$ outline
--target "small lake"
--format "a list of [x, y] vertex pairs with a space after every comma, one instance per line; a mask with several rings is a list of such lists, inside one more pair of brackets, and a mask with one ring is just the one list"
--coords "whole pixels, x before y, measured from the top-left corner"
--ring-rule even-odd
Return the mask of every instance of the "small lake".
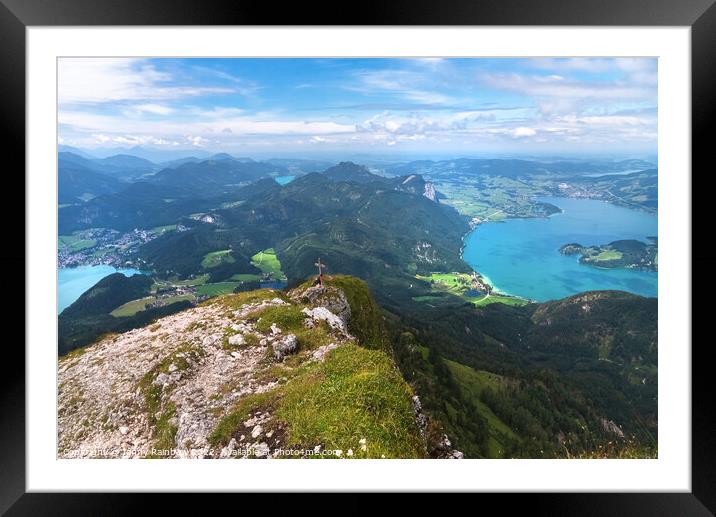
[[539, 301], [561, 298], [588, 290], [622, 290], [645, 296], [658, 296], [658, 273], [623, 269], [602, 269], [580, 264], [578, 255], [568, 256], [561, 255], [558, 250], [564, 244], [575, 242], [585, 245], [599, 245], [622, 239], [634, 239], [646, 242], [648, 236], [658, 236], [657, 216], [648, 213], [621, 207], [598, 200], [545, 197], [538, 199], [559, 206], [564, 211], [548, 218], [518, 219], [481, 224], [465, 237], [463, 259], [474, 269], [482, 274], [500, 291]]
[[138, 270], [130, 268], [124, 269], [119, 269], [106, 265], [97, 265], [95, 266], [82, 266], [71, 268], [62, 268], [58, 270], [58, 314], [75, 301], [86, 291], [103, 278], [115, 272], [120, 272], [127, 276], [131, 276], [135, 274], [143, 274]]
[[276, 182], [283, 186], [289, 183], [295, 179], [295, 175], [290, 175], [286, 176], [279, 176], [274, 178]]
[[260, 281], [260, 288], [265, 289], [270, 289], [279, 290], [284, 289], [287, 285], [287, 281], [283, 280], [273, 280], [269, 281]]

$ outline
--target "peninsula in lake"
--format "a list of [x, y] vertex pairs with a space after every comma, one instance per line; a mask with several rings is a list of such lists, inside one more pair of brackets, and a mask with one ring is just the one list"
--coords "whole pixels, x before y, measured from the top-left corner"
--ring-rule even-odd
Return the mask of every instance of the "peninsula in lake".
[[580, 255], [580, 263], [602, 268], [623, 268], [650, 271], [658, 271], [658, 253], [657, 238], [653, 236], [651, 244], [631, 239], [614, 241], [604, 245], [586, 246], [576, 243], [565, 244], [559, 250], [562, 255]]

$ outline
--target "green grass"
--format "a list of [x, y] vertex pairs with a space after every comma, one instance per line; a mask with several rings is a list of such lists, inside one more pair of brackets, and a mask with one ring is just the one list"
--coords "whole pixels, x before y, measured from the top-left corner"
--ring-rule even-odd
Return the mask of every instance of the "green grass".
[[281, 264], [273, 248], [270, 248], [253, 255], [250, 262], [264, 273], [272, 274], [277, 278], [283, 278], [284, 276], [282, 271]]
[[[352, 449], [356, 458], [423, 458], [425, 454], [411, 405], [411, 390], [386, 354], [382, 351], [370, 350], [351, 344], [346, 344], [331, 352], [323, 363], [309, 363], [301, 367], [301, 373], [273, 391], [249, 396], [239, 401], [219, 423], [209, 437], [210, 444], [217, 445], [228, 443], [232, 436], [245, 430], [242, 423], [253, 410], [270, 408], [273, 423], [282, 422], [286, 429], [286, 442], [282, 446], [292, 448], [312, 448], [320, 443], [324, 449], [341, 449], [344, 457], [347, 450]], [[361, 448], [361, 439], [365, 439], [366, 451]]]
[[466, 296], [466, 292], [472, 289], [472, 275], [465, 273], [440, 273], [434, 272], [429, 275], [416, 275], [417, 279], [429, 282], [433, 291], [445, 292], [470, 300], [470, 298]]
[[386, 350], [391, 349], [385, 326], [383, 312], [374, 299], [368, 286], [364, 281], [350, 276], [336, 275], [327, 278], [327, 285], [336, 287], [342, 290], [346, 297], [351, 308], [351, 317], [348, 323], [349, 331], [359, 339], [364, 347]]
[[209, 278], [209, 274], [203, 274], [192, 278], [181, 280], [175, 277], [167, 280], [155, 280], [156, 284], [161, 287], [186, 286], [195, 286], [205, 284]]
[[330, 328], [326, 322], [319, 322], [314, 328], [306, 328], [303, 324], [305, 316], [301, 311], [303, 307], [302, 305], [294, 305], [290, 306], [275, 306], [269, 307], [256, 314], [253, 318], [257, 319], [256, 325], [256, 329], [263, 333], [269, 333], [272, 323], [280, 328], [284, 334], [291, 333], [297, 336], [299, 347], [299, 351], [308, 350], [312, 350], [335, 341], [335, 339], [331, 334]]
[[535, 210], [534, 197], [548, 193], [544, 190], [550, 184], [550, 180], [542, 180], [535, 178], [528, 183], [521, 180], [513, 179], [502, 176], [464, 176], [459, 173], [449, 178], [443, 177], [436, 180], [436, 188], [446, 196], [445, 203], [452, 206], [462, 214], [472, 217], [478, 217], [483, 221], [500, 221], [510, 217], [531, 217], [536, 215]]
[[428, 361], [429, 359], [429, 349], [426, 347], [421, 345], [417, 345], [416, 347], [420, 353], [424, 361]]
[[211, 268], [216, 267], [224, 263], [234, 263], [235, 261], [234, 257], [231, 254], [231, 250], [221, 250], [208, 253], [204, 256], [201, 262], [201, 266], [204, 268]]
[[[438, 293], [448, 293], [461, 298], [478, 306], [483, 306], [495, 303], [500, 303], [517, 306], [525, 305], [530, 302], [524, 299], [501, 294], [493, 292], [488, 296], [484, 294], [474, 297], [467, 294], [472, 288], [473, 281], [472, 275], [465, 273], [440, 273], [434, 272], [429, 275], [416, 275], [416, 278], [430, 283], [432, 291]], [[426, 303], [442, 301], [439, 296], [427, 295], [412, 297], [416, 301]], [[486, 282], [483, 278], [481, 281]]]
[[424, 296], [420, 296], [412, 297], [412, 300], [419, 302], [426, 302], [428, 303], [434, 301], [438, 301], [443, 300], [443, 297], [438, 295], [422, 295]]
[[284, 293], [270, 289], [259, 289], [255, 290], [237, 293], [205, 301], [204, 304], [219, 304], [230, 310], [236, 310], [247, 304], [258, 303], [262, 301], [269, 300], [277, 297], [286, 300], [287, 299]]
[[241, 282], [259, 281], [261, 280], [261, 275], [251, 274], [235, 274], [229, 278], [231, 279], [229, 280]]
[[[110, 314], [115, 317], [127, 317], [135, 315], [136, 313], [146, 309], [146, 305], [156, 299], [153, 297], [146, 297], [139, 299], [130, 301], [113, 310]], [[163, 298], [160, 299], [163, 305], [168, 305], [179, 301], [188, 300], [194, 300], [196, 296], [189, 294], [185, 295], [179, 295]]]
[[622, 252], [619, 251], [606, 249], [602, 251], [598, 254], [594, 256], [590, 257], [590, 261], [604, 261], [617, 260], [622, 258], [623, 256]]
[[158, 226], [150, 229], [149, 232], [156, 234], [160, 234], [171, 231], [175, 231], [177, 227], [176, 223], [170, 225]]
[[196, 290], [197, 295], [216, 296], [232, 293], [234, 289], [241, 284], [238, 282], [221, 282], [217, 283], [211, 283], [198, 286]]
[[464, 394], [470, 399], [481, 416], [485, 418], [488, 424], [490, 436], [488, 442], [488, 452], [490, 457], [499, 458], [503, 456], [505, 448], [503, 442], [505, 436], [511, 439], [518, 439], [517, 435], [498, 417], [492, 411], [489, 407], [480, 400], [480, 395], [485, 388], [500, 390], [507, 382], [502, 376], [489, 372], [475, 369], [446, 359], [445, 361]]
[[494, 303], [502, 303], [507, 305], [520, 306], [525, 305], [529, 303], [529, 301], [524, 299], [510, 296], [491, 293], [489, 297], [481, 297], [477, 299], [469, 299], [473, 304], [477, 306], [485, 306]]
[[269, 307], [263, 310], [256, 316], [258, 320], [256, 324], [256, 329], [264, 334], [269, 331], [272, 324], [275, 324], [285, 332], [297, 330], [303, 328], [302, 324], [305, 316], [301, 311], [302, 307], [297, 305], [290, 306], [275, 306]]
[[146, 297], [140, 299], [129, 301], [113, 310], [109, 315], [116, 317], [126, 317], [135, 315], [139, 311], [145, 310], [146, 304], [154, 300], [154, 297]]
[[176, 445], [176, 435], [178, 428], [169, 421], [176, 416], [176, 408], [175, 404], [170, 402], [157, 420], [154, 431], [154, 435], [155, 439], [154, 446], [160, 454], [154, 455], [150, 453], [147, 458], [160, 458], [168, 456], [168, 451]]
[[95, 239], [86, 239], [74, 234], [72, 235], [60, 235], [58, 238], [58, 249], [65, 250], [71, 252], [75, 252], [95, 247], [97, 243]]

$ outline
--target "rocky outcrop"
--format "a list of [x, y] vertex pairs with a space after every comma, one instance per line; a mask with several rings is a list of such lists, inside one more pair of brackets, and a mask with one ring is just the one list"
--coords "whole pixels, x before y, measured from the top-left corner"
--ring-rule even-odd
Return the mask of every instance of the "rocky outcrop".
[[[58, 368], [58, 457], [63, 458], [251, 458], [285, 457], [289, 438], [291, 455], [298, 446], [300, 458], [317, 454], [337, 458], [426, 457], [426, 419], [416, 396], [411, 405], [412, 391], [400, 374], [389, 353], [367, 345], [376, 341], [349, 334], [348, 326], [360, 322], [354, 333], [366, 332], [366, 299], [352, 307], [343, 289], [330, 285], [323, 287], [303, 286], [287, 293], [267, 289], [215, 298], [182, 312], [159, 319], [148, 326], [104, 338], [94, 344], [60, 358]], [[354, 425], [344, 419], [349, 414], [365, 433], [357, 437], [350, 429], [336, 440], [334, 431], [324, 437], [320, 426], [306, 439], [305, 410], [320, 422], [332, 422], [331, 429]], [[366, 286], [356, 279], [343, 279], [352, 297]], [[401, 429], [400, 439], [384, 435], [384, 424]], [[383, 321], [374, 314], [375, 326]]]
[[465, 455], [461, 452], [453, 448], [451, 442], [446, 434], [442, 434], [441, 439], [434, 445], [435, 457], [437, 459], [463, 459]]
[[460, 459], [464, 458], [464, 453], [453, 448], [451, 442], [446, 434], [430, 428], [431, 422], [429, 418], [423, 411], [421, 402], [418, 396], [414, 395], [412, 399], [414, 413], [422, 437], [425, 442], [426, 448], [432, 457], [438, 459]]
[[434, 184], [427, 182], [426, 181], [424, 189], [423, 196], [434, 202], [437, 202], [437, 193]]
[[288, 355], [296, 352], [298, 348], [298, 341], [296, 335], [290, 334], [276, 340], [272, 344], [275, 360], [281, 361]]
[[[343, 325], [341, 330], [345, 330], [351, 317], [351, 307], [345, 294], [342, 290], [332, 286], [328, 285], [324, 286], [299, 287], [289, 292], [289, 297], [293, 300], [300, 303], [306, 303], [315, 307], [319, 307], [325, 309], [342, 320]], [[315, 311], [312, 310], [311, 317], [314, 317]]]
[[[217, 300], [161, 319], [152, 325], [103, 339], [91, 346], [60, 358], [59, 366], [58, 421], [59, 457], [77, 457], [165, 457], [194, 458], [230, 456], [229, 450], [212, 450], [207, 438], [229, 407], [244, 397], [270, 391], [277, 382], [264, 380], [262, 373], [287, 357], [300, 351], [298, 336], [282, 331], [279, 323], [262, 321], [271, 310], [292, 307], [292, 303], [269, 291], [264, 299], [235, 304], [241, 295], [228, 297], [234, 304]], [[304, 306], [306, 320], [328, 322], [328, 328], [335, 332], [334, 343], [305, 352], [305, 360], [323, 360], [325, 355], [349, 339], [345, 330], [346, 322], [325, 306]], [[306, 300], [326, 300], [346, 318], [351, 314], [341, 293], [333, 290], [318, 297], [308, 292]]]
[[311, 326], [320, 321], [325, 321], [330, 327], [347, 335], [346, 325], [345, 321], [325, 307], [317, 307], [312, 309], [308, 308], [304, 308], [302, 312], [308, 317], [306, 322], [307, 326]]

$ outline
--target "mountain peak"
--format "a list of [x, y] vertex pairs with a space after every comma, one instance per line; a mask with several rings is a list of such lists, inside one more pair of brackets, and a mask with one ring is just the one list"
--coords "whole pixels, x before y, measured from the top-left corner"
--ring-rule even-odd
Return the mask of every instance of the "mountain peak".
[[365, 283], [352, 277], [328, 277], [323, 289], [308, 282], [288, 292], [265, 289], [220, 297], [164, 318], [142, 328], [108, 337], [59, 359], [59, 456], [72, 458], [75, 452], [94, 443], [102, 443], [107, 457], [162, 457], [185, 458], [282, 457], [308, 456], [325, 448], [329, 457], [379, 458], [384, 457], [426, 457], [427, 446], [420, 425], [426, 423], [419, 406], [380, 340], [385, 331], [382, 316]]
[[323, 175], [335, 181], [350, 181], [362, 183], [366, 183], [374, 181], [379, 181], [383, 179], [382, 177], [370, 172], [367, 167], [348, 161], [344, 162], [341, 162], [337, 165], [324, 170]]

